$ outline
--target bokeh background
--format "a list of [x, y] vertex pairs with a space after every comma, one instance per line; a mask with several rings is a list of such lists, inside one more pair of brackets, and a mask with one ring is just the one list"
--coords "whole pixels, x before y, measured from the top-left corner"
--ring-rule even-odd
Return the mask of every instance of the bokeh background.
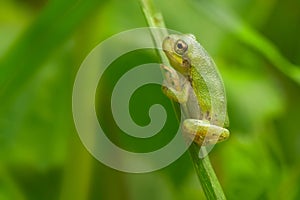
[[[83, 146], [76, 132], [72, 116], [72, 89], [77, 70], [85, 57], [97, 44], [112, 35], [128, 29], [147, 26], [138, 1], [98, 0], [1, 0], [0, 8], [0, 200], [71, 199], [97, 199], [122, 200], [156, 199], [160, 200], [177, 199], [205, 199], [192, 166], [191, 160], [188, 153], [166, 168], [148, 174], [129, 174], [110, 169], [93, 158]], [[300, 38], [300, 2], [296, 0], [281, 1], [277, 0], [230, 0], [222, 1], [172, 0], [156, 0], [155, 5], [161, 10], [168, 28], [187, 33], [193, 33], [216, 61], [223, 78], [227, 92], [231, 137], [228, 141], [217, 145], [210, 154], [211, 160], [228, 199], [300, 199], [300, 116]], [[142, 151], [151, 149], [153, 144], [158, 148], [167, 142], [172, 130], [177, 128], [175, 116], [168, 99], [161, 94], [159, 87], [146, 86], [136, 93], [130, 107], [133, 118], [138, 124], [148, 124], [147, 111], [143, 106], [159, 101], [166, 105], [169, 114], [167, 126], [153, 142], [133, 142], [116, 127], [109, 115], [107, 98], [113, 84], [124, 70], [118, 62], [111, 72], [107, 72], [107, 76], [97, 93], [98, 115], [114, 142], [120, 145], [127, 145], [129, 150]], [[150, 50], [130, 54], [118, 61], [128, 64], [125, 68], [157, 59], [155, 52]]]

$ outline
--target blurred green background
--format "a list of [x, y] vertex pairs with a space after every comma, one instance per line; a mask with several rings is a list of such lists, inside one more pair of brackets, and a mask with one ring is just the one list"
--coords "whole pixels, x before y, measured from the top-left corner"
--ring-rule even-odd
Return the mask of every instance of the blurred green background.
[[[128, 29], [147, 26], [138, 1], [96, 0], [49, 0], [2, 0], [0, 4], [0, 194], [0, 200], [51, 199], [126, 199], [130, 200], [149, 199], [167, 200], [172, 199], [205, 199], [191, 163], [188, 153], [166, 168], [148, 174], [127, 174], [108, 168], [93, 158], [83, 146], [76, 132], [72, 116], [72, 89], [77, 70], [85, 57], [97, 44], [112, 35]], [[213, 1], [181, 0], [156, 0], [156, 5], [161, 10], [168, 28], [187, 33], [193, 33], [212, 56], [220, 69], [227, 91], [231, 138], [227, 141], [217, 145], [210, 154], [211, 160], [228, 199], [300, 199], [300, 133], [299, 129], [300, 97], [300, 44], [300, 2], [296, 0], [268, 0], [264, 1], [254, 0], [217, 0]], [[161, 95], [159, 87], [145, 87], [143, 93], [135, 94], [141, 101], [135, 100], [130, 108], [136, 121], [142, 118], [138, 123], [147, 123], [147, 118], [143, 118], [143, 98], [149, 99], [146, 105], [159, 101], [165, 102], [169, 115], [169, 128], [161, 132], [159, 147], [169, 140], [166, 137], [177, 123], [167, 98]], [[108, 117], [100, 113], [106, 113], [104, 100], [112, 84], [109, 79], [119, 77], [119, 73], [109, 73], [104, 88], [98, 90], [99, 119]], [[132, 65], [158, 59], [153, 52], [145, 51], [130, 55], [123, 61]], [[105, 125], [113, 133], [122, 139], [113, 123], [108, 120]], [[152, 142], [138, 143], [135, 149], [141, 150], [150, 148]]]

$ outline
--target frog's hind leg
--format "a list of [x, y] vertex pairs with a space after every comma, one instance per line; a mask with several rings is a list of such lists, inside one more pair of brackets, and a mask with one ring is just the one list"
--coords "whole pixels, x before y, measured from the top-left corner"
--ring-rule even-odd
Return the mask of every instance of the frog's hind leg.
[[210, 124], [208, 121], [201, 120], [195, 119], [185, 119], [183, 123], [183, 132], [185, 136], [192, 140], [200, 146], [202, 145], [207, 146], [205, 145], [210, 145], [226, 140], [229, 136], [229, 131], [225, 128]]

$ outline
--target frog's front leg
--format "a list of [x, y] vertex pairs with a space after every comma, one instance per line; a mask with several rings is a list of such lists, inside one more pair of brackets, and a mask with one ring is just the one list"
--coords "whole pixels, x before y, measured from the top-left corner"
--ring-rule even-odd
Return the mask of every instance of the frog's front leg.
[[[229, 136], [229, 131], [222, 127], [210, 124], [208, 120], [190, 119], [185, 119], [183, 123], [183, 134], [188, 138], [192, 140], [200, 146], [203, 145], [207, 145], [214, 144], [226, 140]], [[161, 68], [165, 71], [165, 79], [162, 87], [163, 93], [171, 99], [181, 104], [187, 103], [189, 97], [189, 93], [190, 87], [189, 82], [183, 77], [179, 77], [178, 73], [172, 68], [161, 64]]]
[[203, 145], [209, 145], [226, 140], [229, 136], [229, 131], [226, 129], [222, 127], [210, 124], [209, 121], [194, 119], [185, 119], [183, 123], [183, 133], [200, 146]]
[[164, 65], [161, 65], [162, 70], [166, 71], [165, 72], [165, 79], [162, 86], [162, 90], [165, 95], [176, 102], [181, 103], [179, 104], [185, 103], [188, 101], [189, 91], [189, 83], [184, 77], [180, 77], [176, 71], [172, 68]]

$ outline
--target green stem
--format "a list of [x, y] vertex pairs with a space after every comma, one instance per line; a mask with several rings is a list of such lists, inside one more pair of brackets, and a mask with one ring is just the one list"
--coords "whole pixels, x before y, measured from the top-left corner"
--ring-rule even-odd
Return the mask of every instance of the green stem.
[[[158, 31], [153, 31], [151, 32], [155, 46], [160, 47], [162, 44], [163, 40], [168, 34], [167, 30], [165, 26], [162, 14], [156, 10], [152, 1], [153, 0], [140, 0], [141, 7], [143, 11], [145, 17], [149, 26], [150, 27], [154, 27], [163, 28]], [[162, 60], [162, 63], [167, 64], [168, 64], [168, 61], [166, 57], [162, 51], [158, 51], [158, 53], [160, 56]]]
[[200, 153], [205, 155], [205, 149], [200, 150], [198, 145], [194, 143], [191, 143], [193, 144], [189, 147], [189, 151], [192, 158], [195, 170], [200, 181], [206, 197], [208, 200], [212, 200], [216, 199], [221, 200], [225, 200], [226, 198], [221, 186], [215, 173], [211, 164], [210, 160], [208, 156], [203, 157], [205, 158], [200, 158], [199, 155], [199, 151], [201, 151]]
[[[213, 169], [208, 156], [203, 158], [199, 158], [199, 151], [203, 151], [200, 153], [204, 153], [205, 149], [200, 150], [198, 146], [193, 143], [189, 148], [189, 150], [194, 166], [196, 172], [202, 186], [204, 192], [208, 200], [221, 199], [221, 200], [226, 199], [224, 193], [218, 180]], [[140, 0], [141, 7], [143, 11], [145, 17], [150, 28], [151, 27], [155, 27], [162, 28], [159, 33], [158, 31], [152, 32], [152, 36], [156, 46], [158, 47], [161, 46], [164, 37], [168, 35], [163, 19], [162, 14], [156, 10], [152, 1], [153, 0]], [[161, 58], [163, 64], [169, 65], [166, 56], [162, 52], [158, 52]], [[185, 106], [183, 110], [185, 116], [188, 116], [189, 114], [184, 112], [188, 110]], [[180, 116], [177, 116], [177, 119], [180, 119]], [[186, 105], [181, 105], [184, 106]]]

